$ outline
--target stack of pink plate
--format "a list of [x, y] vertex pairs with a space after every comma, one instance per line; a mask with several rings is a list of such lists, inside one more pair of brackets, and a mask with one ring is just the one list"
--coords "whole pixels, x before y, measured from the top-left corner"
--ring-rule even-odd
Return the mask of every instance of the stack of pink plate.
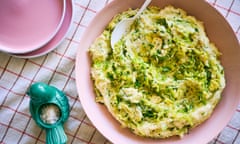
[[14, 56], [24, 58], [28, 58], [37, 57], [45, 54], [51, 51], [57, 47], [66, 36], [72, 22], [73, 16], [73, 4], [72, 0], [43, 0], [39, 1], [21, 0], [2, 0], [0, 7], [0, 17], [1, 21], [0, 26], [0, 51], [8, 53]]

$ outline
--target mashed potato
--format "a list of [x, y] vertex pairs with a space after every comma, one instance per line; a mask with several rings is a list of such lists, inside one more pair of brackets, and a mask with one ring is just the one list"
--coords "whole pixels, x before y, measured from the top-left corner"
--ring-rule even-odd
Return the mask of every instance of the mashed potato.
[[184, 10], [168, 6], [162, 9], [155, 7], [148, 7], [133, 24], [128, 33], [124, 36], [112, 47], [110, 45], [111, 32], [119, 21], [125, 18], [134, 16], [138, 10], [129, 10], [116, 15], [104, 31], [89, 48], [89, 54], [92, 61], [91, 70], [91, 76], [94, 84], [96, 96], [96, 101], [104, 104], [112, 115], [120, 122], [122, 126], [130, 129], [137, 135], [156, 138], [166, 138], [172, 136], [184, 136], [191, 128], [195, 127], [210, 117], [210, 116], [221, 97], [221, 93], [225, 86], [224, 72], [222, 67], [218, 58], [220, 54], [216, 47], [211, 43], [205, 33], [202, 23], [197, 20], [192, 16], [188, 16]]

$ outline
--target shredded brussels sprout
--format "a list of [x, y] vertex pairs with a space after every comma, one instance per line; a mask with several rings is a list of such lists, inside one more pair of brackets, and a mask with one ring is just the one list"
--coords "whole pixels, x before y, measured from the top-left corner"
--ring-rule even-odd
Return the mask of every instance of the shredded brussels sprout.
[[130, 129], [137, 135], [156, 138], [165, 138], [176, 135], [182, 137], [192, 128], [198, 125], [209, 118], [214, 108], [221, 98], [221, 93], [225, 86], [224, 72], [219, 60], [220, 53], [213, 43], [211, 43], [205, 33], [202, 23], [193, 17], [188, 15], [181, 9], [168, 6], [163, 9], [151, 6], [147, 8], [134, 23], [128, 33], [111, 48], [110, 43], [111, 33], [115, 26], [121, 19], [134, 16], [137, 10], [129, 10], [116, 15], [104, 31], [91, 46], [89, 50], [89, 55], [92, 60], [91, 71], [91, 76], [94, 84], [96, 95], [96, 101], [104, 104], [115, 118], [120, 122], [122, 126]]

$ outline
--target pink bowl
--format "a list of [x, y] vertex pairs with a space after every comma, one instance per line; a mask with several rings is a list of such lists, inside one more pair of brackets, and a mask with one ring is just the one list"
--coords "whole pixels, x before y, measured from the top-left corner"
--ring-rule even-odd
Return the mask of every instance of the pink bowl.
[[5, 52], [14, 53], [24, 53], [29, 52], [35, 50], [39, 48], [45, 44], [54, 37], [54, 36], [58, 31], [62, 23], [64, 17], [65, 11], [65, 0], [41, 0], [37, 1], [27, 0], [1, 0], [0, 11], [0, 17], [1, 21], [0, 26], [0, 50]]
[[127, 129], [121, 127], [119, 123], [114, 119], [108, 111], [105, 106], [95, 102], [95, 96], [92, 82], [90, 78], [90, 66], [91, 62], [88, 55], [87, 51], [89, 47], [95, 39], [104, 29], [114, 15], [129, 8], [138, 8], [143, 2], [143, 0], [130, 0], [126, 1], [120, 0], [115, 0], [107, 6], [96, 16], [87, 29], [82, 37], [76, 59], [76, 82], [80, 100], [87, 115], [97, 129], [107, 138], [114, 143], [121, 144], [144, 144], [142, 143], [151, 144], [155, 143], [172, 144], [197, 144], [195, 143], [203, 144], [208, 142], [214, 138], [228, 123], [235, 111], [239, 103], [240, 97], [240, 52], [240, 46], [235, 34], [223, 16], [220, 14], [204, 0], [153, 0], [151, 4], [156, 6], [163, 7], [167, 5], [172, 5], [183, 9], [198, 19], [204, 22], [207, 34], [212, 42], [216, 44], [222, 54], [221, 58], [221, 62], [225, 70], [226, 82], [226, 88], [225, 88], [220, 102], [209, 119], [197, 127], [191, 130], [190, 133], [185, 136], [181, 139], [174, 137], [166, 139], [153, 139], [140, 137], [135, 135]]

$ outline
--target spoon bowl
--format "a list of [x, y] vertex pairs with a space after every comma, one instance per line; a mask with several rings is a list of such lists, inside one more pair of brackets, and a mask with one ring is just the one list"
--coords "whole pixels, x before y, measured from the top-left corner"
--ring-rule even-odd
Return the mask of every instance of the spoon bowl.
[[124, 35], [129, 31], [130, 27], [132, 24], [139, 16], [147, 7], [150, 4], [151, 0], [145, 0], [144, 4], [142, 6], [134, 17], [129, 18], [121, 20], [115, 27], [112, 33], [111, 38], [111, 47], [114, 48], [115, 43], [121, 39], [123, 35]]

